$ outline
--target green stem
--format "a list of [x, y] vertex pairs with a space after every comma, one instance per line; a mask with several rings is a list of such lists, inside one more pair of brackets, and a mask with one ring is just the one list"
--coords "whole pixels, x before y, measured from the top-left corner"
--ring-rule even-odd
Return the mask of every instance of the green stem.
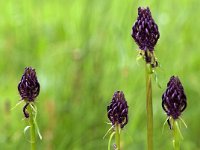
[[108, 150], [110, 150], [112, 137], [114, 136], [115, 132], [113, 132], [110, 136], [108, 144]]
[[153, 115], [152, 98], [152, 88], [151, 79], [152, 69], [150, 64], [146, 64], [146, 102], [147, 124], [147, 149], [149, 150], [153, 150]]
[[30, 133], [31, 141], [30, 142], [31, 146], [31, 150], [36, 150], [36, 134], [35, 130], [34, 117], [34, 109], [33, 111], [31, 107], [29, 103], [28, 109], [29, 115], [29, 119]]
[[120, 125], [116, 123], [115, 126], [115, 140], [117, 148], [117, 150], [120, 150]]
[[173, 120], [173, 142], [174, 150], [180, 150], [180, 142], [179, 129], [178, 122], [175, 120]]

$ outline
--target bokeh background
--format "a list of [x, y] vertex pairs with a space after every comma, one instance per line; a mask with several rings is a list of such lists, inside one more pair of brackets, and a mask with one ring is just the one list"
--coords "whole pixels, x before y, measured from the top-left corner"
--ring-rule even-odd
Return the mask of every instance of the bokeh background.
[[106, 150], [109, 136], [103, 139], [104, 135], [109, 128], [106, 109], [111, 100], [113, 93], [117, 90], [123, 90], [129, 105], [129, 122], [122, 132], [122, 146], [124, 150], [138, 149], [142, 150], [146, 149], [146, 126], [145, 93], [144, 66], [143, 61], [136, 61], [138, 47], [133, 41], [130, 34], [133, 23], [136, 19], [138, 6], [150, 6], [154, 19], [158, 25], [161, 36], [155, 49], [158, 60], [162, 66], [156, 70], [162, 88], [157, 87], [155, 80], [153, 83], [154, 131], [154, 146], [156, 150], [172, 150], [172, 135], [167, 125], [162, 133], [163, 124], [167, 117], [161, 107], [161, 96], [171, 75], [179, 75], [185, 90], [188, 100], [188, 106], [182, 116], [188, 126], [187, 130], [182, 124], [181, 129], [184, 138], [182, 145], [182, 150], [200, 150], [200, 141], [199, 137], [200, 131], [199, 125], [200, 105], [199, 101], [200, 95], [200, 44], [199, 40], [200, 30], [199, 8], [200, 0], [148, 0], [144, 1], [134, 0], [121, 1], [117, 0], [35, 0], [1, 0], [0, 5], [0, 87], [0, 149], [28, 149], [29, 145], [27, 136], [22, 132], [27, 124], [22, 112], [23, 104], [11, 111], [9, 110], [16, 105], [20, 99], [17, 88], [25, 67], [30, 66], [35, 67], [41, 86], [41, 92], [37, 99], [38, 115], [37, 119], [43, 138], [42, 142], [38, 140], [38, 149], [45, 150], [91, 150], [95, 149]]

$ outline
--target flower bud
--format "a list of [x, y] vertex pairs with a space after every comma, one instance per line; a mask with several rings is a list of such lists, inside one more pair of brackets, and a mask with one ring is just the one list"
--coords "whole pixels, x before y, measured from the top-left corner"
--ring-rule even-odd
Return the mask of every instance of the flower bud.
[[107, 114], [109, 119], [112, 123], [112, 125], [119, 124], [120, 124], [121, 129], [122, 128], [128, 123], [128, 106], [124, 96], [124, 93], [122, 91], [118, 91], [114, 93], [112, 100], [109, 106], [107, 106]]
[[168, 116], [170, 116], [174, 119], [178, 119], [181, 114], [185, 109], [187, 105], [187, 99], [185, 94], [184, 91], [183, 87], [178, 77], [173, 76], [169, 79], [171, 80], [168, 82], [166, 91], [163, 93], [162, 98], [162, 106], [163, 110], [167, 113]]
[[135, 41], [141, 50], [148, 51], [146, 50], [153, 51], [156, 44], [160, 36], [157, 24], [154, 21], [154, 20], [151, 15], [151, 12], [149, 8], [150, 7], [144, 8], [139, 7], [138, 10], [138, 15], [137, 20], [132, 28], [132, 36]]
[[33, 102], [35, 99], [39, 94], [40, 90], [40, 85], [37, 79], [37, 78], [36, 74], [35, 69], [34, 69], [30, 67], [26, 67], [23, 75], [22, 76], [20, 83], [18, 85], [18, 90], [22, 100], [28, 101], [29, 102]]

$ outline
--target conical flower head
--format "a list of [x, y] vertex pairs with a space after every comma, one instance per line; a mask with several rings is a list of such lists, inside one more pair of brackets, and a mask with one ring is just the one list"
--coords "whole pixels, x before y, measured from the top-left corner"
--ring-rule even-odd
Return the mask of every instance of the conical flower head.
[[185, 95], [183, 87], [178, 77], [173, 76], [169, 79], [171, 80], [168, 82], [166, 91], [163, 93], [162, 98], [162, 106], [164, 110], [167, 114], [167, 115], [172, 117], [174, 119], [178, 119], [182, 112], [183, 112], [187, 105], [186, 95]]
[[160, 36], [159, 32], [158, 27], [153, 18], [152, 17], [150, 9], [147, 7], [148, 8], [143, 8], [139, 7], [138, 10], [138, 15], [137, 20], [132, 28], [132, 36], [135, 41], [136, 42], [140, 49], [146, 51], [146, 50], [153, 51], [156, 44]]
[[30, 102], [34, 101], [37, 96], [39, 95], [40, 89], [40, 85], [37, 79], [37, 78], [36, 74], [35, 69], [34, 69], [30, 67], [26, 67], [23, 75], [22, 76], [20, 83], [18, 85], [18, 90], [22, 100], [24, 100]]
[[121, 129], [122, 128], [128, 123], [128, 108], [127, 101], [125, 100], [124, 93], [122, 91], [118, 91], [114, 93], [112, 100], [109, 106], [107, 106], [107, 114], [109, 119], [112, 123], [112, 125], [119, 124], [120, 124]]

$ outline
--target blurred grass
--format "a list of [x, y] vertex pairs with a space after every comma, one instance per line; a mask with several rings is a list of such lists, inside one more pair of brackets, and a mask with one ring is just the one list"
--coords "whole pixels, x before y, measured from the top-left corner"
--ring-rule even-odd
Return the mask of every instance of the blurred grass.
[[161, 35], [160, 39], [156, 48], [156, 53], [162, 68], [157, 71], [162, 88], [163, 89], [159, 89], [154, 82], [153, 96], [154, 96], [154, 139], [155, 149], [167, 150], [172, 149], [171, 134], [166, 126], [162, 134], [162, 127], [166, 117], [161, 107], [161, 96], [171, 75], [178, 75], [183, 83], [188, 100], [188, 107], [182, 116], [188, 125], [188, 129], [182, 128], [184, 139], [182, 146], [182, 150], [196, 150], [200, 148], [199, 135], [200, 131], [198, 118], [200, 113], [199, 107], [200, 87], [200, 69], [199, 52], [200, 46], [199, 37], [200, 33], [199, 24], [200, 4], [200, 0], [190, 0], [174, 1], [170, 0], [154, 1], [118, 1], [76, 0], [77, 1], [68, 0], [31, 1], [21, 0], [7, 1], [0, 1], [0, 67], [1, 71], [0, 78], [0, 89], [1, 93], [0, 100], [1, 119], [0, 128], [0, 145], [2, 149], [26, 149], [29, 145], [24, 136], [23, 130], [26, 125], [26, 121], [22, 120], [23, 116], [22, 111], [23, 104], [11, 111], [10, 110], [20, 99], [17, 89], [17, 85], [26, 66], [31, 66], [35, 68], [41, 85], [41, 93], [37, 100], [38, 111], [39, 111], [37, 120], [43, 136], [43, 140], [38, 142], [38, 149], [54, 149], [58, 150], [63, 149], [83, 150], [97, 149], [102, 150], [107, 148], [108, 137], [103, 140], [102, 138], [110, 126], [106, 125], [106, 107], [111, 100], [114, 91], [119, 90], [123, 90], [129, 105], [129, 122], [122, 133], [122, 145], [124, 150], [139, 149], [146, 149], [146, 125], [144, 68], [142, 63], [136, 64], [137, 48], [130, 35], [132, 24], [136, 19], [138, 6], [144, 6], [149, 5], [155, 20], [159, 27]]

